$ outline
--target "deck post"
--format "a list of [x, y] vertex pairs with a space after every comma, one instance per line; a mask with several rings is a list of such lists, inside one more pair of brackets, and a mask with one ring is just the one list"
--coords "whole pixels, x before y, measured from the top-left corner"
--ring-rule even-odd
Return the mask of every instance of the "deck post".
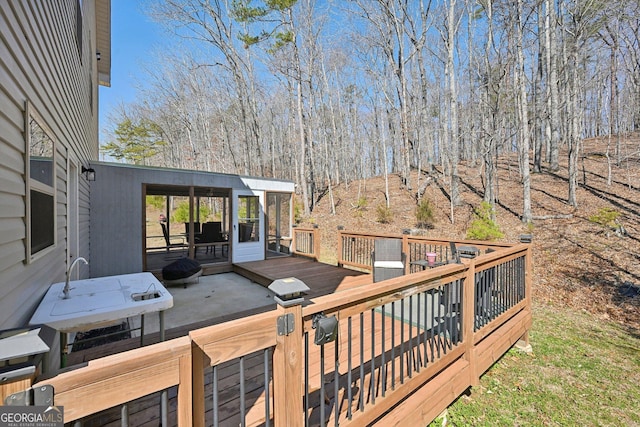
[[[533, 268], [532, 253], [532, 249], [529, 243], [525, 256], [525, 264], [524, 268], [525, 282], [525, 293], [526, 309], [531, 315], [532, 305], [532, 288]], [[529, 331], [527, 330], [520, 340], [522, 341], [524, 348], [528, 349], [530, 348], [529, 337]]]
[[193, 415], [192, 411], [193, 407], [193, 388], [192, 383], [193, 379], [192, 374], [193, 370], [192, 365], [192, 354], [188, 353], [180, 358], [180, 382], [178, 386], [177, 403], [177, 423], [178, 427], [186, 427], [195, 425], [193, 421]]
[[343, 232], [339, 227], [338, 231], [338, 235], [337, 254], [337, 266], [342, 268], [344, 266], [343, 259]]
[[316, 227], [314, 227], [312, 231], [313, 235], [314, 249], [314, 258], [315, 262], [320, 260], [321, 247], [320, 230]]
[[464, 280], [463, 293], [463, 307], [462, 316], [463, 340], [465, 351], [464, 357], [469, 364], [469, 383], [472, 387], [479, 385], [479, 376], [477, 372], [477, 364], [475, 354], [474, 333], [475, 311], [475, 260], [471, 260], [467, 265], [467, 273]]
[[274, 426], [279, 427], [300, 427], [304, 426], [303, 383], [303, 373], [304, 361], [303, 340], [304, 328], [302, 320], [302, 304], [304, 300], [303, 294], [310, 289], [300, 280], [293, 277], [274, 281], [268, 288], [276, 294], [275, 299], [278, 305], [278, 316], [274, 331], [276, 335], [276, 343], [273, 356], [273, 374]]
[[303, 354], [302, 350], [303, 338], [302, 306], [300, 304], [288, 307], [278, 306], [279, 318], [288, 318], [292, 320], [293, 331], [287, 335], [279, 333], [275, 327], [273, 332], [277, 333], [276, 344], [273, 357], [274, 399], [274, 423], [276, 427], [282, 426], [295, 427], [303, 425]]
[[[201, 348], [196, 343], [192, 341], [191, 346], [191, 373], [191, 384], [192, 394], [191, 398], [192, 412], [192, 422], [194, 427], [205, 427], [205, 397], [204, 368], [208, 358]], [[179, 398], [180, 396], [180, 389], [179, 391]]]
[[291, 251], [293, 255], [294, 254], [297, 252], [297, 225], [294, 224], [292, 228]]
[[405, 265], [404, 269], [405, 267], [404, 275], [409, 274], [411, 273], [410, 268], [410, 262], [414, 260], [411, 259], [410, 252], [410, 248], [408, 239], [410, 238], [409, 234], [404, 234], [403, 232], [402, 239], [402, 253], [404, 254], [406, 258], [404, 263]]

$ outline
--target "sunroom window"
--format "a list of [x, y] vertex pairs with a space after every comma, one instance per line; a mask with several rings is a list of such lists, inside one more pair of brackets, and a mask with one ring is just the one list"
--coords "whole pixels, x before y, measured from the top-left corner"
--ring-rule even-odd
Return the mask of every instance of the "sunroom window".
[[27, 181], [29, 214], [27, 237], [27, 243], [29, 259], [48, 248], [55, 245], [55, 160], [54, 156], [55, 150], [54, 141], [49, 130], [41, 124], [38, 117], [34, 115], [34, 112], [27, 108], [28, 130], [27, 134], [28, 154], [28, 177]]

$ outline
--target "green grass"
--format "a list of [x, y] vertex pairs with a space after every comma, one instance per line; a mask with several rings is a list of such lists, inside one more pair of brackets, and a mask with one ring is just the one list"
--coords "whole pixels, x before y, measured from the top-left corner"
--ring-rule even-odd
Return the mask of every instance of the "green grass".
[[[446, 425], [453, 426], [640, 426], [640, 336], [637, 331], [631, 332], [612, 322], [599, 320], [586, 313], [544, 306], [534, 306], [534, 323], [529, 337], [534, 353], [526, 354], [513, 348], [481, 377], [480, 385], [471, 389], [469, 394], [461, 397], [448, 409]], [[435, 420], [431, 426], [443, 425], [442, 420]]]

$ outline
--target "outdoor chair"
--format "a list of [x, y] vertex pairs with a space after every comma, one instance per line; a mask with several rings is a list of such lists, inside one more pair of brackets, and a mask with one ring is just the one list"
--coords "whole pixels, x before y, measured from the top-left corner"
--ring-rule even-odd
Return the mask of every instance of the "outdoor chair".
[[254, 224], [252, 223], [240, 223], [239, 226], [240, 230], [239, 237], [239, 241], [242, 242], [246, 242], [251, 241], [253, 232]]
[[[194, 222], [194, 236], [198, 237], [201, 233], [201, 224], [198, 222]], [[188, 238], [190, 230], [190, 225], [189, 221], [184, 223], [185, 227], [185, 234]]]
[[402, 276], [405, 270], [405, 255], [402, 251], [402, 240], [398, 239], [376, 239], [374, 243], [374, 250], [372, 254], [373, 272], [373, 281], [376, 282]]
[[171, 240], [168, 228], [166, 223], [162, 222], [161, 221], [162, 232], [163, 230], [163, 235], [166, 245], [166, 251], [169, 252], [171, 248], [185, 248], [189, 246], [183, 240], [179, 243], [175, 243], [171, 242]]
[[[200, 223], [196, 222], [195, 224], [194, 222], [194, 257], [197, 257], [197, 254], [198, 244], [201, 243], [201, 227]], [[186, 242], [190, 242], [189, 238], [190, 236], [190, 225], [189, 221], [184, 223], [185, 227], [185, 232]]]
[[461, 263], [459, 254], [457, 250], [456, 246], [454, 242], [449, 242], [450, 247], [451, 257], [448, 261], [450, 263], [455, 263], [459, 264]]
[[[207, 222], [202, 224], [202, 231], [199, 243], [202, 244], [215, 243], [226, 242], [222, 232], [222, 222]], [[210, 249], [215, 257], [216, 249], [216, 245], [206, 245], [206, 252], [208, 253]], [[224, 245], [221, 250], [224, 254]]]

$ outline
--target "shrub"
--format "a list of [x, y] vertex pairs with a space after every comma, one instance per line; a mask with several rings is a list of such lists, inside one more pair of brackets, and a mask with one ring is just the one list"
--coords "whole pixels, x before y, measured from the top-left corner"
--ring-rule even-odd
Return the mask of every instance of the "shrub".
[[366, 196], [361, 196], [358, 200], [355, 208], [359, 211], [365, 210], [368, 204], [368, 200], [367, 200]]
[[495, 240], [504, 237], [504, 235], [500, 230], [498, 225], [493, 219], [495, 212], [493, 207], [490, 203], [483, 201], [480, 206], [474, 209], [474, 217], [475, 217], [467, 231], [467, 238], [474, 240]]
[[155, 195], [147, 195], [146, 198], [146, 204], [153, 207], [157, 209], [161, 209], [164, 208], [165, 204], [165, 196]]
[[378, 205], [376, 210], [377, 216], [377, 221], [380, 223], [384, 224], [388, 224], [392, 221], [393, 215], [391, 209], [384, 204], [379, 204], [381, 205]]
[[302, 202], [298, 200], [296, 200], [293, 207], [294, 213], [294, 221], [297, 225], [301, 222], [304, 210]]
[[[172, 215], [172, 222], [189, 222], [189, 203], [186, 201], [179, 204], [174, 211]], [[199, 209], [199, 218], [203, 219], [208, 217], [211, 212], [207, 205], [201, 205]]]
[[432, 228], [435, 218], [433, 207], [429, 199], [421, 199], [419, 203], [416, 208], [416, 213], [417, 227], [422, 228]]
[[619, 212], [609, 207], [605, 207], [600, 209], [597, 213], [589, 217], [589, 221], [597, 224], [603, 227], [608, 228], [608, 227], [615, 228], [617, 227], [617, 220], [620, 215]]

